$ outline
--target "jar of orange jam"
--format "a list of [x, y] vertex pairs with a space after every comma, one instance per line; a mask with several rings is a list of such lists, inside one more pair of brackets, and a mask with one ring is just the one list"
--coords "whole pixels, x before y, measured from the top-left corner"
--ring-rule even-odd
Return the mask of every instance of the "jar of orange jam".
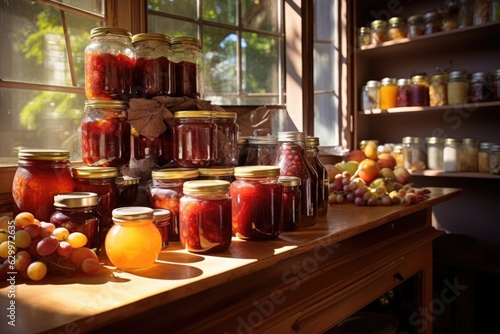
[[397, 93], [398, 89], [396, 83], [396, 78], [385, 78], [381, 80], [380, 97], [380, 108], [385, 110], [387, 109], [396, 107], [397, 97]]
[[154, 223], [154, 210], [148, 207], [135, 206], [133, 207], [123, 207], [114, 209], [112, 213], [114, 225], [109, 231], [105, 239], [105, 250], [110, 262], [120, 270], [128, 270], [148, 267], [154, 264], [161, 250], [162, 244], [162, 239], [160, 233]]

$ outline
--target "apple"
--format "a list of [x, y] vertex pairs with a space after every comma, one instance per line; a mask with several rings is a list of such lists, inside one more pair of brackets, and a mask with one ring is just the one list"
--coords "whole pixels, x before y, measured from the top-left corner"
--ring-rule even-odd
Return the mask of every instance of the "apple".
[[396, 177], [396, 181], [404, 185], [408, 183], [410, 180], [411, 175], [407, 169], [403, 167], [399, 166], [396, 166], [393, 171]]
[[352, 150], [345, 154], [344, 159], [344, 161], [357, 161], [358, 163], [367, 158], [365, 154], [362, 150], [356, 149], [357, 150]]
[[396, 168], [396, 163], [397, 165], [395, 158], [389, 153], [382, 153], [378, 155], [378, 157], [377, 162], [380, 168], [387, 168], [394, 169], [395, 166]]
[[343, 170], [348, 172], [351, 175], [355, 175], [353, 174], [357, 171], [359, 164], [359, 162], [355, 161], [348, 161], [343, 164]]

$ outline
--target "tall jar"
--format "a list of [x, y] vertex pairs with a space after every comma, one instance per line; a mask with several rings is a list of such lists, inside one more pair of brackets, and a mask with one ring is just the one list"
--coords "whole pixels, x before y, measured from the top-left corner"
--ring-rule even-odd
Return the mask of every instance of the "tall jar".
[[156, 96], [171, 96], [175, 95], [173, 91], [174, 86], [171, 74], [173, 70], [172, 53], [170, 43], [170, 39], [167, 35], [154, 33], [141, 33], [132, 36], [132, 43], [135, 49], [136, 57], [136, 61], [133, 80], [133, 97], [140, 98], [152, 98]]
[[367, 91], [366, 101], [364, 101], [364, 110], [380, 109], [380, 96], [381, 82], [377, 80], [371, 80], [366, 83], [366, 93]]
[[250, 136], [248, 139], [248, 153], [246, 159], [245, 165], [249, 166], [254, 165], [271, 165], [274, 159], [278, 145], [278, 140], [277, 136], [269, 135], [264, 136]]
[[215, 165], [222, 166], [237, 166], [239, 157], [238, 152], [238, 133], [239, 127], [236, 122], [237, 114], [233, 112], [218, 111], [213, 113], [214, 121], [217, 128], [217, 155]]
[[429, 83], [427, 75], [414, 75], [411, 79], [412, 84], [411, 87], [411, 99], [410, 106], [429, 106]]
[[500, 144], [495, 143], [491, 145], [490, 150], [490, 155], [489, 159], [490, 165], [490, 173], [496, 175], [500, 175]]
[[117, 208], [113, 210], [112, 215], [114, 224], [106, 236], [104, 245], [107, 256], [112, 264], [121, 270], [128, 270], [145, 268], [153, 265], [161, 251], [162, 241], [160, 233], [154, 223], [154, 211], [150, 207], [127, 207]]
[[469, 82], [467, 76], [467, 72], [461, 71], [454, 71], [449, 74], [449, 79], [447, 87], [448, 103], [450, 105], [455, 105], [464, 104], [468, 103], [469, 93]]
[[425, 34], [430, 34], [438, 32], [440, 32], [442, 24], [441, 19], [438, 13], [434, 11], [430, 11], [430, 12], [425, 13], [423, 17], [425, 30]]
[[406, 78], [402, 78], [397, 80], [397, 88], [396, 103], [396, 107], [405, 107], [410, 106], [411, 94], [411, 80]]
[[445, 138], [444, 143], [443, 155], [444, 171], [447, 172], [459, 172], [460, 164], [461, 140], [454, 138]]
[[62, 193], [54, 196], [54, 210], [50, 218], [50, 222], [56, 227], [65, 227], [70, 233], [77, 232], [83, 233], [87, 238], [87, 243], [83, 246], [93, 249], [97, 252], [101, 250], [101, 238], [100, 234], [101, 222], [101, 216], [97, 209], [99, 199], [98, 194], [90, 192], [72, 192], [68, 193]]
[[404, 18], [398, 17], [391, 17], [388, 21], [388, 39], [391, 40], [397, 40], [399, 39], [406, 38], [408, 30], [407, 29], [407, 22]]
[[372, 43], [376, 45], [380, 45], [388, 40], [387, 31], [387, 21], [381, 20], [375, 20], [371, 22]]
[[310, 163], [316, 171], [318, 175], [317, 190], [318, 188], [317, 212], [317, 216], [326, 216], [328, 208], [329, 186], [329, 178], [327, 170], [319, 158], [319, 146], [320, 142], [318, 137], [307, 136], [305, 140], [305, 150], [306, 156]]
[[283, 231], [292, 231], [296, 229], [301, 220], [301, 195], [300, 186], [301, 182], [300, 178], [293, 176], [280, 176], [278, 180], [283, 186]]
[[187, 37], [175, 37], [171, 39], [171, 43], [173, 54], [175, 91], [175, 95], [180, 97], [184, 96], [192, 98], [203, 98], [203, 70], [204, 56], [202, 52], [200, 39]]
[[479, 144], [479, 140], [472, 138], [463, 138], [462, 141], [460, 156], [460, 161], [459, 172], [478, 172], [478, 162]]
[[490, 161], [490, 150], [492, 143], [486, 142], [480, 142], [479, 146], [478, 157], [478, 172], [483, 173], [490, 173], [490, 164], [489, 159]]
[[493, 73], [492, 83], [493, 99], [495, 101], [500, 101], [500, 68]]
[[18, 153], [18, 167], [14, 175], [12, 185], [13, 207], [13, 216], [26, 211], [32, 213], [37, 220], [42, 221], [49, 221], [53, 210], [54, 196], [60, 193], [72, 192], [75, 188], [69, 167], [70, 151], [62, 150], [34, 149], [21, 149]]
[[402, 138], [402, 145], [403, 163], [403, 167], [407, 169], [411, 169], [412, 165], [419, 161], [425, 161], [422, 150], [420, 146], [421, 142], [419, 137], [414, 137], [408, 136]]
[[129, 163], [131, 156], [131, 126], [128, 122], [127, 113], [128, 106], [126, 102], [120, 101], [111, 101], [87, 100], [85, 103], [85, 115], [81, 122], [82, 142], [82, 159], [85, 164], [89, 166], [116, 167], [120, 168], [125, 166]]
[[255, 240], [269, 240], [276, 239], [283, 230], [283, 186], [279, 183], [280, 169], [278, 166], [239, 166], [235, 168], [235, 174], [236, 180], [230, 184], [230, 193], [232, 205], [232, 230], [234, 235], [240, 239]]
[[429, 88], [429, 106], [442, 106], [448, 104], [447, 94], [447, 90], [448, 78], [447, 74], [437, 74], [431, 77], [431, 82]]
[[413, 37], [420, 36], [425, 34], [425, 28], [424, 23], [423, 16], [419, 15], [414, 15], [409, 17], [407, 21], [408, 29], [408, 37], [412, 38]]
[[381, 80], [380, 95], [380, 108], [385, 110], [396, 107], [397, 91], [396, 78], [384, 78]]
[[173, 137], [173, 159], [176, 165], [180, 167], [204, 167], [216, 165], [217, 153], [217, 126], [213, 119], [213, 111], [204, 111], [194, 110], [192, 111], [176, 111], [174, 114]]
[[199, 175], [199, 170], [192, 168], [166, 168], [152, 171], [152, 178], [150, 181], [146, 190], [149, 206], [155, 209], [168, 209], [172, 214], [172, 221], [169, 227], [169, 240], [175, 241], [179, 241], [179, 201], [183, 194], [183, 186], [184, 182], [197, 179]]
[[231, 198], [229, 194], [230, 182], [222, 180], [195, 180], [186, 182], [183, 184], [183, 195], [180, 200], [179, 206], [180, 210], [179, 224], [180, 240], [181, 246], [188, 251], [193, 253], [204, 254], [220, 252], [225, 251], [230, 246], [232, 237], [232, 231]]
[[87, 99], [92, 100], [121, 100], [128, 101], [131, 95], [134, 68], [135, 64], [135, 50], [132, 44], [131, 33], [123, 29], [107, 27], [97, 27], [92, 29], [90, 33], [91, 41], [86, 47], [84, 52], [85, 74], [85, 91]]
[[484, 102], [489, 101], [492, 97], [492, 88], [489, 82], [488, 74], [485, 72], [476, 72], [471, 75], [470, 90], [470, 102]]
[[427, 168], [433, 170], [443, 170], [443, 159], [444, 139], [439, 137], [426, 137], [427, 151]]

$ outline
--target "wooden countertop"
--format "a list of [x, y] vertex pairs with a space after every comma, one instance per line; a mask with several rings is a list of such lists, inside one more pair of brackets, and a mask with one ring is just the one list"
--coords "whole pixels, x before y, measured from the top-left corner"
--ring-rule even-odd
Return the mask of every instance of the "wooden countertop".
[[[172, 242], [168, 248], [161, 253], [156, 263], [150, 268], [127, 272], [117, 271], [110, 265], [102, 251], [100, 256], [105, 266], [98, 274], [91, 276], [82, 274], [71, 277], [48, 276], [41, 282], [33, 282], [25, 279], [18, 274], [15, 278], [15, 286], [11, 286], [5, 281], [0, 282], [0, 294], [1, 308], [0, 333], [75, 332], [87, 332], [105, 325], [139, 313], [195, 294], [270, 267], [276, 264], [312, 250], [322, 245], [335, 243], [350, 238], [399, 218], [424, 210], [428, 210], [440, 203], [458, 196], [462, 190], [453, 188], [429, 188], [431, 192], [430, 197], [424, 201], [410, 206], [395, 205], [388, 207], [356, 207], [352, 202], [330, 206], [327, 217], [319, 218], [315, 226], [299, 228], [295, 231], [282, 233], [278, 239], [270, 241], [245, 241], [234, 238], [231, 245], [227, 251], [210, 255], [201, 255], [193, 254], [181, 249], [178, 242]], [[15, 301], [15, 327], [8, 325], [8, 312], [7, 307]]]

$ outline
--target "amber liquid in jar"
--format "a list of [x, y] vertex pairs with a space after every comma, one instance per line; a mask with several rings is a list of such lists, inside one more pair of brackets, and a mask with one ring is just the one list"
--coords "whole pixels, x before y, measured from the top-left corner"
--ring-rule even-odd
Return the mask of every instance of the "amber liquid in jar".
[[385, 110], [396, 107], [397, 103], [397, 87], [396, 82], [397, 82], [395, 78], [385, 78], [381, 80], [380, 97], [380, 108]]
[[305, 142], [305, 150], [306, 156], [308, 160], [311, 165], [315, 170], [318, 176], [317, 187], [318, 196], [317, 203], [317, 216], [326, 216], [328, 208], [329, 186], [329, 181], [328, 172], [322, 162], [320, 161], [318, 153], [319, 151], [319, 138], [317, 137], [307, 136]]

